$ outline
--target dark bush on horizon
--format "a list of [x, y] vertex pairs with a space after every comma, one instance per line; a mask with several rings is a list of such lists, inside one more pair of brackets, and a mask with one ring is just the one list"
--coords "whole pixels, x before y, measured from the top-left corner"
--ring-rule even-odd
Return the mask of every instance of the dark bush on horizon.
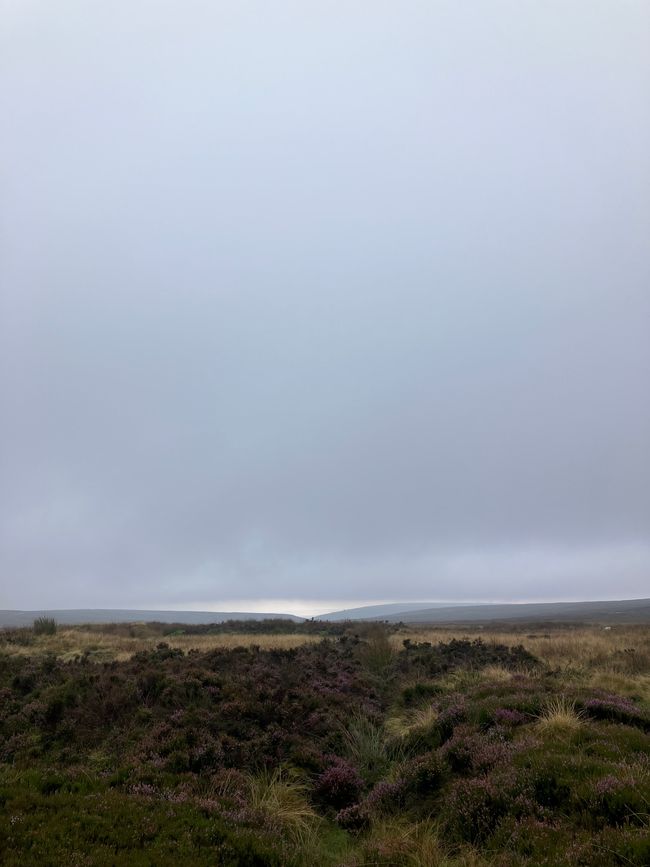
[[54, 618], [48, 617], [39, 617], [34, 620], [33, 625], [33, 630], [35, 634], [44, 635], [52, 635], [56, 634], [57, 628], [57, 624]]

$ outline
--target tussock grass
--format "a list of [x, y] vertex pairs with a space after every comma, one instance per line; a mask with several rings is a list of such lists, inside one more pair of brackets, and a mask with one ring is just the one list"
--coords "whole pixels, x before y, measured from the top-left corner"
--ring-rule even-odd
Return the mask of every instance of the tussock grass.
[[429, 821], [410, 824], [399, 820], [387, 820], [374, 826], [372, 832], [362, 844], [352, 860], [345, 862], [345, 867], [368, 867], [380, 864], [398, 864], [407, 867], [484, 867], [489, 863], [469, 847], [464, 847], [458, 854], [451, 855], [441, 841], [436, 826]]
[[435, 723], [438, 713], [432, 705], [427, 705], [412, 712], [406, 715], [396, 716], [389, 717], [386, 722], [386, 730], [388, 735], [394, 738], [401, 739], [425, 730]]
[[356, 713], [343, 728], [343, 735], [349, 756], [359, 764], [363, 764], [367, 758], [382, 757], [385, 752], [385, 745], [383, 728], [361, 713]]
[[[206, 794], [220, 798], [226, 798], [231, 797], [239, 792], [242, 784], [242, 777], [241, 772], [233, 769], [224, 769], [219, 775], [217, 779], [212, 778], [206, 782]], [[248, 778], [246, 782], [248, 785]]]
[[479, 675], [482, 680], [499, 683], [507, 683], [512, 680], [513, 672], [502, 666], [496, 665], [489, 665], [480, 670]]
[[455, 692], [470, 689], [478, 684], [481, 679], [481, 671], [474, 669], [459, 668], [450, 671], [436, 681], [438, 687], [445, 692]]
[[427, 728], [435, 722], [438, 716], [438, 713], [433, 706], [426, 706], [415, 711], [410, 722], [410, 730]]
[[34, 620], [33, 625], [33, 630], [35, 635], [52, 635], [56, 634], [57, 628], [57, 624], [54, 618], [42, 616]]
[[251, 809], [262, 814], [270, 825], [293, 843], [304, 848], [313, 846], [316, 830], [320, 819], [309, 802], [309, 788], [293, 774], [281, 768], [247, 777], [248, 802]]
[[372, 780], [377, 779], [385, 772], [391, 761], [401, 757], [399, 746], [390, 742], [390, 731], [383, 725], [378, 724], [363, 714], [357, 713], [343, 726], [343, 738], [348, 756], [361, 771], [366, 778]]
[[387, 670], [393, 660], [397, 649], [386, 630], [381, 624], [373, 624], [366, 629], [366, 639], [360, 651], [360, 657], [363, 664], [369, 671], [376, 675], [383, 675]]
[[577, 710], [574, 702], [563, 696], [557, 696], [548, 700], [542, 712], [537, 720], [537, 726], [539, 731], [544, 734], [573, 734], [581, 728], [584, 722], [582, 712]]

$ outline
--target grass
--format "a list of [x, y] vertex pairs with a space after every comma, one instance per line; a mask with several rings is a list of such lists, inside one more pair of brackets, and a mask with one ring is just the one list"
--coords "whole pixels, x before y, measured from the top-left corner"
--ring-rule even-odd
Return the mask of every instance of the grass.
[[410, 823], [399, 820], [384, 821], [375, 828], [371, 837], [363, 841], [357, 852], [345, 863], [344, 867], [375, 867], [379, 865], [406, 867], [487, 867], [488, 862], [470, 847], [464, 847], [460, 857], [451, 854], [448, 847], [441, 839], [436, 825], [430, 821]]
[[382, 676], [388, 669], [395, 656], [395, 647], [386, 631], [380, 624], [368, 624], [365, 630], [365, 639], [361, 652], [361, 658], [364, 665], [370, 672], [377, 676]]
[[57, 624], [54, 618], [48, 617], [39, 617], [33, 621], [33, 631], [35, 635], [54, 635], [57, 630]]
[[563, 696], [556, 696], [547, 701], [543, 711], [538, 717], [537, 722], [538, 729], [545, 735], [568, 735], [575, 734], [582, 726], [584, 722], [584, 714], [576, 709], [575, 701], [571, 701]]
[[367, 779], [374, 781], [380, 778], [386, 771], [393, 754], [387, 742], [386, 732], [383, 725], [377, 723], [363, 714], [355, 713], [346, 723], [343, 728], [343, 737], [347, 755], [356, 765]]
[[305, 849], [314, 848], [316, 829], [320, 820], [309, 800], [309, 787], [289, 771], [281, 768], [276, 769], [247, 777], [248, 803], [252, 811], [261, 813], [270, 826], [276, 828], [279, 834], [287, 839], [294, 845]]
[[[608, 630], [598, 626], [545, 626], [543, 631], [531, 632], [526, 628], [496, 629], [433, 627], [408, 627], [389, 636], [374, 623], [368, 630], [368, 637], [364, 644], [364, 662], [373, 673], [381, 674], [388, 666], [406, 638], [419, 642], [447, 642], [453, 639], [473, 639], [480, 637], [487, 643], [514, 645], [521, 644], [549, 667], [569, 675], [577, 671], [581, 677], [588, 676], [595, 685], [609, 681], [630, 691], [630, 674], [650, 698], [650, 629], [646, 626], [615, 626]], [[163, 641], [183, 651], [258, 646], [263, 649], [296, 647], [320, 640], [320, 635], [302, 634], [263, 634], [240, 633], [163, 635], [144, 624], [134, 624], [114, 632], [110, 627], [57, 626], [55, 634], [36, 634], [30, 629], [0, 631], [0, 653], [29, 655], [52, 653], [67, 660], [86, 652], [101, 661], [124, 660]], [[482, 677], [506, 680], [512, 673], [495, 665], [483, 669]], [[5, 636], [16, 635], [17, 642], [8, 643]]]
[[438, 717], [438, 711], [433, 705], [429, 704], [411, 711], [405, 714], [397, 714], [389, 717], [386, 722], [386, 730], [389, 735], [399, 740], [413, 735], [425, 730], [434, 724]]
[[650, 671], [650, 629], [645, 625], [616, 626], [606, 629], [601, 626], [577, 626], [545, 625], [543, 631], [530, 632], [530, 627], [513, 626], [509, 629], [480, 628], [418, 627], [406, 628], [392, 635], [390, 639], [396, 648], [407, 638], [435, 643], [465, 638], [472, 639], [480, 636], [485, 642], [513, 645], [519, 643], [550, 667], [570, 667], [628, 674], [642, 673]]
[[230, 649], [238, 647], [258, 647], [262, 649], [290, 649], [320, 640], [319, 636], [296, 634], [246, 634], [228, 633], [213, 635], [142, 635], [143, 630], [138, 630], [134, 636], [87, 630], [81, 627], [58, 628], [55, 634], [36, 634], [24, 643], [0, 642], [0, 654], [29, 656], [53, 654], [65, 661], [86, 655], [96, 662], [117, 661], [126, 661], [139, 652], [150, 650], [162, 641], [171, 647], [186, 652], [193, 650], [203, 652], [219, 649]]

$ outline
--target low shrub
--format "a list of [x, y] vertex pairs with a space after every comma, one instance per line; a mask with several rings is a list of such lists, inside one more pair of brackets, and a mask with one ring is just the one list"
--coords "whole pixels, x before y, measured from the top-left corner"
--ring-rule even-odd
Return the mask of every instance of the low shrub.
[[82, 852], [96, 867], [162, 865], [280, 865], [293, 867], [369, 865], [535, 867], [614, 867], [650, 864], [646, 838], [650, 786], [650, 744], [645, 680], [599, 680], [595, 690], [589, 674], [521, 666], [522, 652], [496, 644], [461, 640], [438, 644], [409, 644], [376, 667], [365, 656], [376, 627], [372, 626], [292, 649], [247, 647], [186, 652], [162, 643], [163, 627], [151, 633], [151, 648], [123, 661], [102, 662], [98, 656], [65, 659], [40, 653], [51, 645], [28, 630], [35, 650], [31, 656], [6, 640], [0, 649], [0, 861], [6, 865], [77, 863]]
[[54, 635], [57, 631], [57, 624], [55, 619], [50, 617], [42, 616], [43, 617], [36, 618], [33, 623], [33, 632], [37, 635]]
[[384, 780], [376, 784], [364, 802], [366, 810], [375, 815], [388, 815], [399, 811], [405, 804], [408, 782], [403, 776], [393, 781]]
[[582, 702], [581, 707], [584, 713], [593, 720], [608, 720], [638, 727], [646, 731], [650, 731], [650, 717], [642, 712], [634, 702], [627, 698], [613, 694], [601, 693]]
[[593, 787], [593, 794], [588, 803], [590, 815], [600, 819], [599, 825], [621, 826], [626, 825], [647, 825], [648, 809], [648, 802], [643, 792], [644, 787], [640, 780], [634, 779], [630, 772], [624, 773], [618, 775], [610, 774], [596, 781]]
[[317, 800], [326, 806], [340, 810], [353, 804], [358, 801], [364, 785], [363, 780], [357, 769], [345, 760], [339, 757], [333, 756], [331, 765], [322, 773], [317, 778], [314, 791]]
[[444, 757], [453, 771], [463, 774], [467, 773], [478, 774], [482, 773], [497, 765], [503, 765], [507, 763], [511, 750], [507, 743], [493, 736], [494, 729], [486, 734], [480, 733], [470, 726], [463, 725], [456, 728], [453, 735], [440, 750], [440, 754]]
[[338, 825], [345, 830], [356, 833], [369, 829], [370, 823], [370, 817], [363, 805], [358, 804], [354, 804], [340, 810], [336, 815], [335, 819]]
[[506, 793], [488, 777], [470, 779], [457, 781], [452, 787], [445, 805], [445, 828], [453, 839], [463, 840], [475, 844], [484, 843], [495, 830], [501, 820], [508, 812], [509, 801]]
[[433, 751], [417, 757], [403, 764], [399, 769], [399, 778], [408, 803], [416, 803], [421, 799], [430, 797], [439, 791], [448, 778], [448, 768], [445, 762], [438, 752]]

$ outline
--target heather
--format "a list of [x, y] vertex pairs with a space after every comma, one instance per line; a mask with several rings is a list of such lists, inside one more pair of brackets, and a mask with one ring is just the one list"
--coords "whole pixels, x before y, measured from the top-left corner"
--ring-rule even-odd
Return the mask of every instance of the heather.
[[[645, 865], [649, 864], [650, 708], [648, 700], [647, 629], [628, 629], [624, 639], [593, 626], [588, 651], [559, 654], [556, 646], [576, 644], [576, 635], [567, 629], [542, 633], [425, 633], [365, 624], [309, 625], [303, 633], [276, 621], [267, 634], [257, 625], [241, 644], [203, 648], [208, 628], [178, 636], [166, 625], [138, 625], [78, 630], [79, 634], [133, 641], [132, 652], [103, 660], [91, 651], [71, 655], [55, 634], [4, 633], [0, 655], [0, 859], [3, 864], [158, 865], [426, 865]], [[245, 626], [229, 624], [216, 627], [214, 636], [238, 637]], [[196, 639], [197, 647], [175, 646], [177, 638]], [[309, 639], [286, 647], [286, 636]]]

